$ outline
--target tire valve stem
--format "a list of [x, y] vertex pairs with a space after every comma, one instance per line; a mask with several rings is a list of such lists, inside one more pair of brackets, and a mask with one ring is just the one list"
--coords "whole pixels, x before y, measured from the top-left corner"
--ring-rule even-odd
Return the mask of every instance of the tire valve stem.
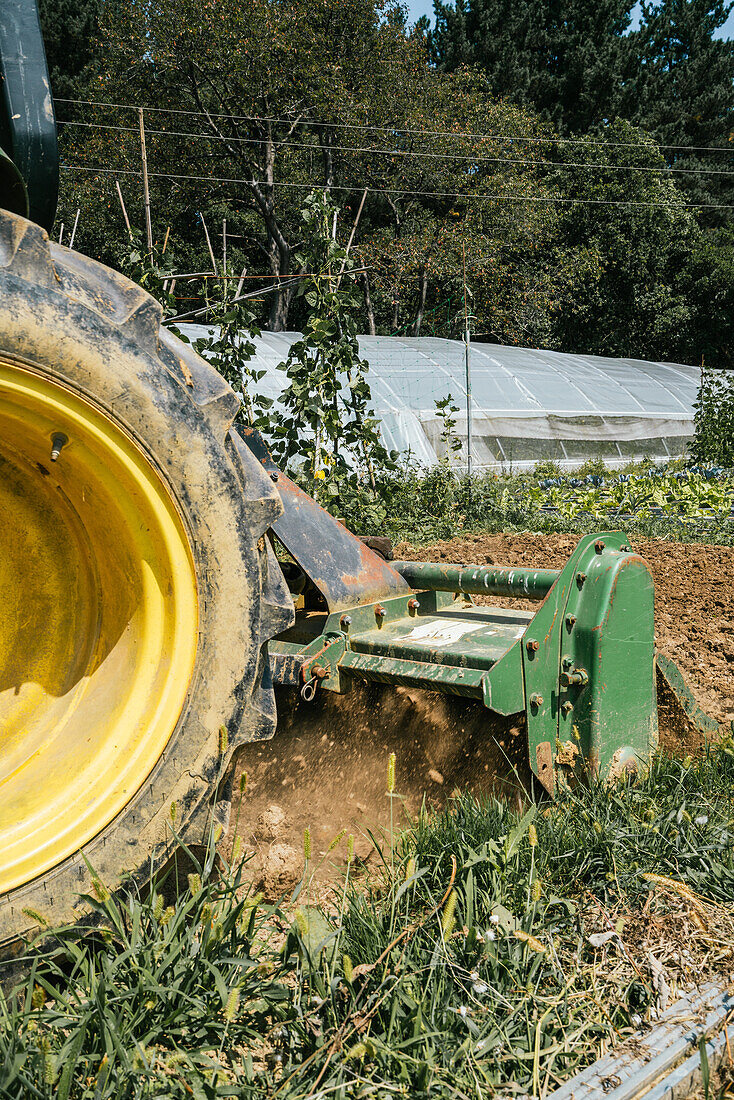
[[63, 448], [68, 442], [68, 438], [63, 432], [57, 432], [52, 437], [51, 461], [56, 462]]

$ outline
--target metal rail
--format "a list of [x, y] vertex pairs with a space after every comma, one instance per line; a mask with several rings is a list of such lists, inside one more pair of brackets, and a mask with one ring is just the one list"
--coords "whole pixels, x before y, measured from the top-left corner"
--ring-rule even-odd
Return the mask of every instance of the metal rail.
[[425, 563], [409, 561], [391, 562], [393, 567], [408, 583], [414, 590], [448, 591], [479, 595], [516, 597], [539, 601], [545, 599], [559, 575], [559, 570], [537, 569], [533, 570], [520, 568], [468, 566], [437, 563]]
[[[652, 1029], [639, 1032], [572, 1078], [549, 1096], [549, 1100], [628, 1100], [671, 1100], [687, 1096], [700, 1080], [701, 1054], [696, 1049], [704, 1037], [707, 1042], [707, 1053], [714, 1067], [724, 1054], [727, 1021], [731, 1018], [734, 1003], [725, 988], [711, 981], [687, 994], [666, 1010]], [[724, 1042], [719, 1043], [711, 1037], [724, 1030]]]

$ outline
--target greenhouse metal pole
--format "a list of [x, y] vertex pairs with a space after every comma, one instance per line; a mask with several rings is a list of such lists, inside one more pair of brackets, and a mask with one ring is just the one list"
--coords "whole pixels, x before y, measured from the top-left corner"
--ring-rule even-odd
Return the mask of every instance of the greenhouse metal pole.
[[468, 474], [471, 479], [472, 472], [472, 454], [471, 450], [472, 442], [472, 414], [471, 405], [472, 397], [471, 374], [470, 341], [470, 333], [468, 320], [466, 320], [465, 329], [465, 363], [466, 385], [467, 432], [467, 460]]
[[[472, 398], [471, 379], [470, 334], [469, 316], [467, 308], [466, 262], [465, 251], [465, 241], [462, 242], [464, 317], [465, 365], [465, 378], [467, 425], [467, 472], [470, 480], [472, 473], [472, 454], [471, 450], [472, 440], [472, 426], [471, 403]], [[468, 490], [471, 492], [471, 481]]]

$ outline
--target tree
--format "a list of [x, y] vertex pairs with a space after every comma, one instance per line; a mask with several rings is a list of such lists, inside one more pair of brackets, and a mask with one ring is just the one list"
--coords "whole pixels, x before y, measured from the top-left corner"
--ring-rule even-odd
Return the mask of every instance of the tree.
[[[422, 332], [423, 317], [451, 313], [450, 301], [463, 295], [462, 246], [466, 243], [470, 273], [480, 295], [480, 328], [494, 339], [533, 343], [546, 339], [553, 277], [539, 250], [551, 230], [553, 207], [524, 200], [544, 193], [538, 178], [544, 159], [544, 145], [517, 145], [517, 139], [547, 133], [528, 112], [493, 101], [486, 77], [465, 71], [441, 75], [427, 67], [424, 37], [408, 35], [399, 9], [369, 0], [333, 12], [296, 0], [274, 6], [274, 0], [254, 0], [261, 14], [271, 12], [275, 36], [238, 3], [234, 30], [211, 26], [214, 14], [235, 0], [190, 15], [183, 45], [165, 17], [174, 0], [136, 1], [108, 11], [106, 29], [109, 76], [98, 94], [108, 101], [153, 101], [163, 113], [146, 113], [153, 213], [159, 242], [169, 224], [183, 270], [212, 270], [200, 219], [214, 236], [226, 216], [230, 237], [229, 262], [250, 277], [264, 269], [284, 286], [261, 303], [261, 322], [270, 328], [297, 327], [304, 321], [303, 299], [294, 293], [303, 269], [293, 263], [301, 229], [298, 213], [304, 189], [316, 181], [341, 199], [347, 217], [363, 206], [354, 252], [362, 262], [363, 326], [369, 330]], [[135, 114], [109, 109], [101, 119], [121, 129], [73, 131], [78, 147], [67, 156], [71, 162], [140, 171], [140, 148]], [[84, 244], [106, 260], [104, 232], [125, 232], [112, 177], [87, 173], [75, 178], [73, 204], [83, 204]], [[139, 179], [121, 174], [121, 185], [133, 218], [142, 225]], [[353, 44], [342, 50], [330, 26], [334, 17], [337, 29], [347, 20]], [[164, 113], [173, 104], [206, 114], [183, 117]], [[185, 296], [194, 298], [202, 288], [188, 281]], [[211, 179], [211, 184], [181, 178], [191, 174]], [[247, 181], [236, 188], [217, 177]], [[299, 13], [299, 35], [288, 23]]]
[[[105, 97], [161, 108], [196, 112], [183, 124], [181, 115], [154, 114], [155, 130], [188, 130], [191, 137], [151, 134], [149, 157], [159, 171], [212, 178], [212, 195], [232, 195], [233, 187], [220, 181], [234, 178], [251, 236], [251, 255], [285, 285], [270, 297], [269, 328], [277, 330], [286, 325], [295, 285], [289, 282], [299, 229], [298, 208], [304, 191], [315, 185], [335, 186], [335, 162], [339, 152], [335, 123], [362, 117], [372, 102], [391, 103], [394, 84], [422, 66], [420, 41], [406, 36], [403, 16], [392, 0], [255, 0], [220, 0], [215, 4], [202, 4], [196, 0], [132, 0], [104, 6], [103, 22], [106, 74], [100, 89]], [[118, 156], [126, 149], [130, 164], [140, 164], [136, 134], [119, 131]], [[129, 127], [135, 118], [120, 116], [120, 125]]]
[[[730, 174], [731, 160], [720, 153], [705, 153], [706, 146], [730, 151], [734, 127], [734, 41], [716, 38], [715, 34], [725, 23], [734, 5], [723, 0], [648, 0], [642, 4], [642, 21], [639, 29], [631, 38], [632, 47], [640, 62], [634, 77], [629, 83], [624, 106], [625, 116], [651, 133], [662, 147], [668, 163], [676, 169], [684, 169], [677, 178], [680, 185], [694, 202], [728, 205], [734, 203], [734, 187]], [[705, 221], [721, 222], [731, 215], [721, 211], [703, 216]]]
[[474, 65], [486, 74], [492, 94], [533, 109], [563, 132], [584, 132], [591, 126], [616, 115], [631, 62], [628, 31], [634, 0], [534, 0], [456, 0], [455, 5], [444, 0], [435, 0], [436, 25], [429, 36], [432, 59], [443, 71], [454, 71], [461, 65]]
[[393, 157], [369, 157], [363, 173], [374, 189], [364, 209], [356, 249], [370, 277], [370, 300], [376, 328], [385, 333], [456, 335], [456, 321], [464, 299], [464, 272], [474, 293], [475, 329], [494, 342], [539, 343], [548, 339], [554, 276], [550, 263], [555, 213], [544, 178], [547, 171], [542, 142], [523, 142], [549, 133], [530, 112], [493, 100], [485, 76], [462, 69], [450, 74], [429, 74], [420, 98], [414, 100], [405, 130], [392, 138]]
[[714, 370], [734, 367], [734, 225], [730, 223], [718, 229], [708, 228], [693, 241], [690, 253], [680, 276], [681, 290], [689, 304], [691, 312], [691, 321], [679, 357], [683, 362], [699, 363], [703, 360]]
[[567, 282], [553, 325], [555, 345], [566, 350], [604, 355], [656, 359], [676, 359], [687, 342], [691, 320], [691, 301], [682, 280], [691, 250], [700, 240], [700, 231], [684, 196], [667, 173], [663, 156], [649, 137], [626, 122], [619, 121], [594, 133], [599, 145], [584, 147], [575, 144], [565, 151], [566, 167], [558, 173], [559, 196], [566, 200], [559, 226], [559, 247], [572, 262], [566, 266]]
[[96, 70], [100, 55], [99, 42], [99, 22], [103, 0], [39, 0], [39, 12], [43, 34], [52, 92], [56, 98], [75, 98], [84, 92], [92, 73]]

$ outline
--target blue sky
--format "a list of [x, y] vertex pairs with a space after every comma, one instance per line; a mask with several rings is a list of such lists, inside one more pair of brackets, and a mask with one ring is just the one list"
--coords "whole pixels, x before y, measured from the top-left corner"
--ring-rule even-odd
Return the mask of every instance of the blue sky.
[[[427, 15], [433, 21], [433, 0], [405, 0], [412, 21], [416, 20], [423, 15]], [[719, 36], [734, 37], [734, 10], [730, 15]]]

